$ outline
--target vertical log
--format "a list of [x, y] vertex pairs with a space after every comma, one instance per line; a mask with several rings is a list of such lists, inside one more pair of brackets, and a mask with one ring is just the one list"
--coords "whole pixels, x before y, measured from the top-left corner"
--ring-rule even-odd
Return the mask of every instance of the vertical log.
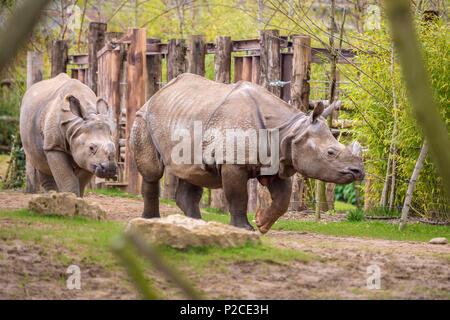
[[68, 42], [65, 40], [55, 40], [52, 45], [51, 54], [51, 77], [54, 77], [61, 73], [66, 73], [67, 69], [68, 59]]
[[[151, 55], [147, 55], [147, 86], [146, 101], [159, 90], [160, 86], [162, 71], [162, 59], [161, 54], [153, 54]], [[159, 39], [151, 39], [150, 42], [153, 43], [159, 43], [162, 41]]]
[[76, 79], [78, 79], [79, 69], [72, 69], [71, 72], [71, 78]]
[[[292, 67], [291, 90], [291, 104], [297, 109], [303, 112], [307, 112], [309, 105], [310, 83], [309, 85], [311, 65], [311, 40], [310, 36], [305, 35], [293, 36], [293, 56]], [[293, 177], [293, 186], [290, 205], [290, 210], [299, 211], [307, 209], [306, 200], [307, 195], [306, 184], [306, 180], [299, 174], [295, 174]]]
[[136, 112], [145, 102], [147, 77], [146, 54], [146, 28], [135, 28], [131, 30], [131, 43], [128, 50], [127, 85], [127, 95], [128, 97], [126, 113], [126, 170], [128, 183], [127, 190], [128, 192], [136, 194], [140, 192], [141, 183], [141, 179], [137, 169], [135, 161], [132, 159], [129, 144], [130, 133], [135, 117]]
[[251, 66], [252, 71], [251, 82], [253, 83], [260, 84], [261, 82], [260, 60], [260, 57], [258, 56], [252, 56], [252, 68]]
[[90, 88], [97, 94], [97, 77], [98, 65], [97, 52], [102, 49], [105, 44], [105, 35], [107, 27], [107, 23], [95, 22], [89, 23], [88, 40], [88, 45], [89, 65], [87, 79], [87, 83]]
[[[181, 39], [172, 39], [168, 42], [167, 65], [167, 80], [169, 81], [176, 77], [180, 74], [184, 73], [186, 69], [186, 50], [185, 41]], [[175, 199], [175, 195], [177, 184], [177, 178], [166, 171], [164, 174], [164, 179], [163, 198], [170, 199]]]
[[120, 87], [121, 59], [121, 55], [119, 50], [110, 50], [105, 52], [102, 56], [98, 58], [98, 83], [97, 89], [98, 91], [97, 96], [103, 98], [108, 104], [112, 111], [111, 113], [115, 124], [115, 132], [113, 133], [116, 150], [116, 160], [120, 161], [119, 131], [120, 125]]
[[292, 105], [303, 112], [307, 112], [309, 105], [310, 84], [309, 84], [311, 68], [311, 40], [310, 36], [302, 35], [293, 37], [293, 59], [292, 68], [291, 91], [291, 97]]
[[27, 53], [27, 90], [32, 85], [37, 82], [43, 80], [43, 54], [39, 52], [29, 51]]
[[[293, 58], [293, 54], [286, 53], [282, 53], [281, 58], [281, 80], [284, 82], [290, 82], [292, 79], [292, 70]], [[291, 88], [290, 83], [286, 83], [281, 89], [281, 98], [285, 101], [289, 103], [290, 103], [291, 99]]]
[[241, 78], [242, 76], [241, 80], [250, 81], [252, 81], [252, 57], [250, 56], [247, 56], [243, 57], [243, 64]]
[[[35, 83], [43, 80], [43, 56], [41, 52], [37, 52], [27, 51], [27, 89], [31, 87]], [[25, 171], [26, 169], [26, 193], [35, 193], [39, 191], [39, 181], [36, 170], [26, 158]]]
[[86, 70], [88, 69], [82, 68], [84, 69], [79, 69], [78, 72], [78, 80], [85, 84], [86, 84]]
[[231, 37], [225, 36], [218, 36], [216, 40], [215, 65], [215, 81], [223, 83], [230, 83], [231, 56], [232, 45], [231, 42]]
[[[274, 94], [279, 97], [281, 96], [281, 91], [279, 87], [270, 86], [270, 82], [282, 79], [281, 78], [281, 62], [280, 43], [279, 30], [262, 30], [260, 33], [260, 79], [261, 85]], [[270, 205], [271, 199], [270, 194], [267, 188], [257, 183], [257, 198], [258, 200], [257, 207], [264, 208]]]
[[[223, 36], [218, 36], [216, 40], [215, 63], [215, 81], [222, 83], [230, 83], [231, 63], [231, 52], [232, 48], [231, 43], [231, 37]], [[213, 189], [211, 192], [211, 206], [219, 209], [223, 211], [228, 211], [228, 206], [223, 189]]]
[[261, 85], [273, 93], [277, 96], [280, 96], [280, 88], [269, 85], [271, 81], [281, 80], [281, 68], [280, 45], [279, 30], [261, 30], [260, 33], [260, 53], [261, 75]]
[[243, 59], [243, 57], [240, 57], [238, 56], [234, 58], [234, 82], [237, 82], [241, 80], [242, 78]]
[[188, 72], [199, 75], [204, 76], [205, 72], [205, 58], [206, 50], [205, 43], [203, 35], [193, 35], [189, 37], [188, 49], [187, 54]]

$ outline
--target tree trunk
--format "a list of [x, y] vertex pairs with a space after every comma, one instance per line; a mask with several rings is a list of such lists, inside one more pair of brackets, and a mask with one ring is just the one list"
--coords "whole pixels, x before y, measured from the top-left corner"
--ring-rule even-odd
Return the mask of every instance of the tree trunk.
[[418, 158], [415, 165], [411, 178], [409, 182], [407, 191], [402, 210], [400, 223], [399, 228], [402, 231], [405, 227], [407, 222], [411, 201], [412, 203], [412, 198], [416, 183], [428, 152], [428, 144], [426, 139], [423, 144]]

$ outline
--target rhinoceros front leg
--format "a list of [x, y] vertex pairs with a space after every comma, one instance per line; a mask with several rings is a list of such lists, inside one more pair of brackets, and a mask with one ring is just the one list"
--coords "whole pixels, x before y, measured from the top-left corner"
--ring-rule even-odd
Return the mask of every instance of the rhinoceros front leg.
[[80, 196], [82, 197], [84, 196], [84, 192], [86, 187], [91, 180], [94, 175], [90, 172], [85, 170], [80, 170], [77, 175], [79, 182]]
[[253, 231], [254, 229], [247, 220], [247, 211], [248, 195], [247, 188], [248, 174], [245, 168], [233, 165], [223, 165], [221, 170], [222, 180], [222, 186], [228, 203], [231, 216], [231, 225]]
[[48, 151], [46, 155], [48, 163], [59, 192], [71, 192], [79, 197], [80, 195], [79, 181], [77, 176], [75, 175], [70, 159], [68, 155], [62, 152], [58, 151]]
[[255, 217], [257, 227], [262, 234], [268, 232], [271, 227], [278, 219], [281, 216], [287, 211], [289, 205], [292, 189], [292, 183], [290, 178], [286, 179], [282, 179], [277, 176], [268, 186], [270, 193], [272, 201], [271, 205], [267, 208], [258, 210]]

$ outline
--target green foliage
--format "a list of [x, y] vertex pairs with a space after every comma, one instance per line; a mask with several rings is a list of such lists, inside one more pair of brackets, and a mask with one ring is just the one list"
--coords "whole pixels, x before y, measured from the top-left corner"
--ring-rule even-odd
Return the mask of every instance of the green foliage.
[[[354, 78], [357, 83], [345, 86], [346, 95], [343, 100], [353, 111], [350, 117], [361, 124], [355, 131], [356, 138], [362, 142], [368, 149], [365, 154], [366, 176], [372, 180], [370, 194], [366, 195], [375, 203], [379, 203], [385, 177], [395, 117], [398, 122], [398, 132], [394, 137], [397, 150], [395, 158], [396, 162], [396, 186], [394, 207], [402, 206], [411, 175], [423, 141], [423, 136], [412, 115], [396, 57], [393, 76], [391, 76], [391, 40], [389, 34], [384, 30], [369, 33], [365, 35], [365, 41], [358, 44], [364, 51], [358, 52], [357, 63], [362, 72]], [[436, 97], [440, 104], [441, 114], [450, 130], [450, 109], [448, 103], [450, 99], [450, 57], [449, 50], [450, 28], [449, 24], [440, 21], [435, 24], [429, 24], [417, 23], [418, 31], [428, 69]], [[414, 213], [446, 220], [450, 219], [450, 200], [446, 198], [440, 177], [436, 173], [435, 167], [428, 156], [414, 191], [412, 207]], [[397, 113], [393, 107], [392, 87], [394, 87], [397, 103]]]
[[23, 89], [19, 88], [16, 84], [12, 84], [11, 88], [4, 87], [0, 89], [0, 117], [3, 117], [5, 119], [0, 120], [0, 145], [5, 146], [10, 146], [12, 143], [13, 135], [17, 134], [18, 128], [18, 119], [20, 111], [20, 107], [21, 99], [23, 93]]
[[364, 220], [364, 215], [365, 215], [363, 210], [359, 209], [355, 209], [348, 212], [346, 217], [347, 221], [352, 222], [358, 222]]
[[351, 184], [341, 185], [336, 185], [335, 192], [335, 198], [336, 200], [346, 202], [351, 204], [355, 204], [356, 202], [356, 193], [354, 183], [349, 183]]

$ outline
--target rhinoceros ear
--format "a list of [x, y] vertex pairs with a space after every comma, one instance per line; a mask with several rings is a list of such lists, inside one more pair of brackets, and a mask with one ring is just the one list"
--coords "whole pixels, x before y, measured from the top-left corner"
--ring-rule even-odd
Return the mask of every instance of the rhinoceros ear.
[[75, 96], [69, 94], [67, 95], [66, 95], [64, 99], [64, 103], [63, 110], [68, 111], [70, 111], [75, 115], [81, 118], [83, 118], [81, 103], [80, 102]]
[[105, 115], [109, 115], [109, 107], [107, 103], [104, 99], [100, 98], [97, 101], [97, 110], [99, 114]]
[[314, 123], [319, 117], [323, 112], [324, 110], [324, 105], [320, 100], [315, 106], [313, 112], [311, 120], [312, 123]]

